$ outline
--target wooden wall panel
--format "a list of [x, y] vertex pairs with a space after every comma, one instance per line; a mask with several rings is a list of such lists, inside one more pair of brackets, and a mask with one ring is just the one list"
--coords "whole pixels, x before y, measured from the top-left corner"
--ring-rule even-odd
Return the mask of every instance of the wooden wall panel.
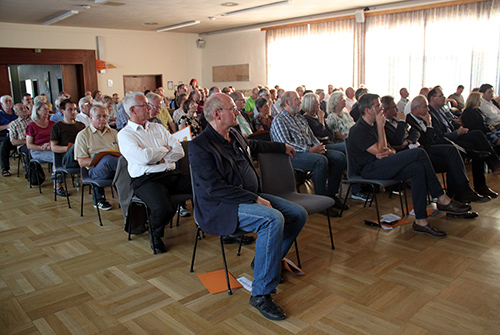
[[213, 82], [232, 82], [249, 81], [249, 64], [240, 64], [238, 65], [216, 66], [213, 67]]

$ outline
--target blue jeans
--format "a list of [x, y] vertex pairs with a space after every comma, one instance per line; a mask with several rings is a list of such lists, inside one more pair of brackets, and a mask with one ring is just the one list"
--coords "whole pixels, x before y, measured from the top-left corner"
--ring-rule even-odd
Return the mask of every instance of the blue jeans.
[[[113, 179], [117, 167], [118, 157], [110, 155], [106, 155], [93, 167], [89, 171], [89, 175], [92, 179], [96, 180], [100, 180]], [[94, 203], [105, 201], [105, 193], [104, 188], [100, 187], [96, 187], [93, 195], [93, 199]]]
[[258, 233], [258, 237], [256, 241], [254, 268], [254, 279], [252, 287], [252, 295], [263, 295], [272, 293], [276, 293], [276, 288], [279, 282], [280, 276], [282, 259], [285, 257], [294, 241], [307, 221], [308, 215], [303, 207], [287, 200], [268, 194], [260, 194], [261, 197], [269, 201], [273, 208], [270, 208], [256, 203], [250, 204], [239, 204], [238, 211], [239, 230]]
[[342, 174], [346, 167], [346, 159], [345, 154], [332, 148], [337, 146], [337, 144], [330, 144], [325, 146], [327, 150], [325, 154], [321, 154], [305, 152], [296, 153], [295, 157], [291, 159], [292, 164], [294, 169], [298, 169], [306, 171], [312, 171], [312, 177], [315, 193], [321, 195], [333, 196], [337, 194], [341, 182]]

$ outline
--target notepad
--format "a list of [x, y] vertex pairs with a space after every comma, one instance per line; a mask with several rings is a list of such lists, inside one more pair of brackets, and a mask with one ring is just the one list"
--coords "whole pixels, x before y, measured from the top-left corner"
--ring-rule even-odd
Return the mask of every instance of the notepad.
[[[213, 271], [208, 273], [200, 274], [199, 273], [198, 277], [206, 288], [208, 289], [211, 294], [214, 294], [222, 292], [227, 291], [227, 285], [226, 278], [224, 270]], [[230, 283], [231, 289], [235, 289], [242, 288], [242, 285], [228, 272]]]

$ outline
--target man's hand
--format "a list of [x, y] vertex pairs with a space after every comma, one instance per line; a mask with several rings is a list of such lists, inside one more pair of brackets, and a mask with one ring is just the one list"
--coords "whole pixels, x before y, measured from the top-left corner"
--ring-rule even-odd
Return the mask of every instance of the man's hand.
[[255, 202], [258, 204], [268, 207], [272, 208], [272, 207], [271, 203], [267, 200], [259, 196], [256, 200]]
[[430, 113], [429, 114], [428, 110], [424, 116], [422, 116], [422, 120], [426, 122], [427, 126], [431, 127], [432, 125], [432, 121]]
[[396, 117], [397, 120], [400, 121], [404, 121], [406, 120], [406, 116], [405, 114], [401, 112], [397, 112]]
[[459, 135], [464, 135], [462, 134], [468, 133], [469, 129], [467, 128], [462, 127], [464, 126], [459, 126], [461, 127], [457, 129], [457, 131]]
[[385, 114], [384, 114], [382, 109], [380, 109], [376, 116], [376, 122], [379, 127], [384, 127], [385, 125], [386, 119]]
[[324, 154], [326, 151], [325, 145], [321, 143], [309, 148], [309, 152], [314, 153]]
[[295, 149], [291, 146], [287, 144], [285, 144], [286, 150], [286, 154], [292, 158], [294, 157], [296, 153]]
[[395, 154], [395, 150], [392, 149], [387, 147], [384, 147], [383, 150], [383, 152], [376, 155], [377, 159], [380, 159], [388, 157], [394, 154]]

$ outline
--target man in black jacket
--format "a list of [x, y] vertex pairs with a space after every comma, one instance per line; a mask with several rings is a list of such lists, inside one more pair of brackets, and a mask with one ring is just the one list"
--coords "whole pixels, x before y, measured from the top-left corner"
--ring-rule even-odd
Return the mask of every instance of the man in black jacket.
[[307, 213], [303, 207], [281, 198], [260, 192], [258, 177], [251, 158], [252, 152], [281, 152], [293, 157], [295, 153], [294, 147], [281, 143], [250, 140], [246, 141], [240, 133], [231, 128], [237, 125], [239, 112], [233, 100], [226, 94], [218, 93], [211, 96], [204, 104], [204, 114], [208, 124], [204, 131], [189, 144], [189, 159], [192, 170], [195, 214], [196, 221], [204, 232], [217, 235], [231, 235], [237, 230], [257, 233], [254, 264], [254, 277], [250, 304], [259, 310], [264, 317], [274, 320], [286, 319], [286, 314], [272, 299], [271, 294], [276, 292], [276, 288], [280, 278], [281, 261], [286, 254], [307, 220]]

